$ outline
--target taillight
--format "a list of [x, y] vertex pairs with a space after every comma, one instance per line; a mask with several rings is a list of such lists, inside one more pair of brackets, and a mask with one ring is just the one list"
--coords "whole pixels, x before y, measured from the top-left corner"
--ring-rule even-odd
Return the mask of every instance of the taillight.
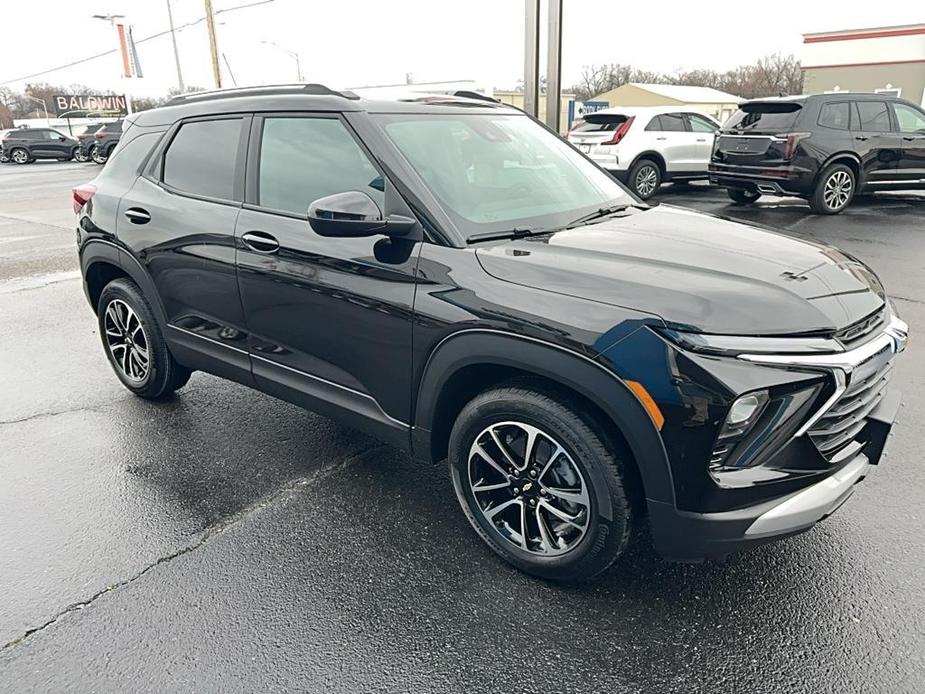
[[633, 122], [635, 117], [630, 115], [623, 123], [621, 123], [615, 131], [611, 139], [600, 144], [607, 145], [614, 145], [619, 143], [624, 138]]
[[97, 189], [95, 185], [91, 184], [84, 184], [74, 188], [72, 191], [72, 204], [74, 213], [77, 214], [81, 211], [85, 204], [91, 200]]
[[787, 133], [777, 134], [775, 137], [782, 140], [786, 140], [785, 149], [783, 158], [788, 160], [792, 158], [800, 141], [809, 137], [812, 134], [808, 132], [802, 132], [800, 133]]

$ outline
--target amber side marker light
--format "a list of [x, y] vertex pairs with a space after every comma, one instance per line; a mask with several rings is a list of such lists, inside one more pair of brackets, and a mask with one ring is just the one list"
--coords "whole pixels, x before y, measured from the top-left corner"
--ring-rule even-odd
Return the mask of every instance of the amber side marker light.
[[644, 406], [657, 429], [660, 431], [664, 423], [664, 417], [659, 408], [649, 393], [642, 384], [636, 381], [628, 380], [624, 382], [633, 392]]

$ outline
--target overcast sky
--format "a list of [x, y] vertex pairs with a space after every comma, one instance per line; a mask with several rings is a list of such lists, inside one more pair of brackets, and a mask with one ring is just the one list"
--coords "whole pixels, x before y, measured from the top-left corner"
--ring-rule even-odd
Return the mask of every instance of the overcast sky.
[[[218, 14], [218, 46], [239, 85], [295, 81], [295, 61], [283, 51], [260, 42], [273, 41], [300, 54], [305, 78], [337, 87], [401, 83], [410, 72], [416, 82], [468, 79], [497, 88], [513, 87], [522, 74], [524, 0], [275, 0], [263, 5]], [[582, 65], [618, 62], [661, 71], [695, 68], [727, 69], [773, 52], [799, 53], [803, 32], [891, 25], [925, 21], [921, 2], [779, 0], [773, 3], [629, 2], [614, 0], [565, 0], [563, 70], [566, 87], [578, 80]], [[116, 30], [90, 15], [112, 13], [127, 15], [133, 26], [145, 79], [120, 80], [120, 59], [114, 54], [29, 80], [63, 84], [78, 83], [140, 95], [158, 95], [178, 84], [169, 35], [143, 42], [139, 40], [168, 28], [166, 0], [14, 0], [6, 9], [4, 24], [22, 28], [17, 14], [41, 32], [6, 30], [0, 43], [0, 82], [21, 89], [26, 80], [11, 81], [116, 47]], [[183, 76], [187, 84], [212, 88], [205, 24], [201, 22], [177, 32]], [[172, 0], [175, 25], [179, 27], [203, 18], [203, 0]], [[216, 12], [256, 0], [213, 0]], [[231, 85], [228, 67], [222, 62], [224, 80]]]

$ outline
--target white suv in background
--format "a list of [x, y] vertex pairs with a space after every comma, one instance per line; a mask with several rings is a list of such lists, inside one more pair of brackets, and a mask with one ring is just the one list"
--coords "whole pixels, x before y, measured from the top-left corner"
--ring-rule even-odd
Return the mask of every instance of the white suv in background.
[[684, 107], [668, 106], [663, 107], [616, 107], [588, 114], [567, 134], [567, 139], [593, 160], [626, 184], [642, 199], [648, 199], [656, 192], [663, 181], [687, 181], [707, 178], [715, 133], [721, 126], [709, 116]]

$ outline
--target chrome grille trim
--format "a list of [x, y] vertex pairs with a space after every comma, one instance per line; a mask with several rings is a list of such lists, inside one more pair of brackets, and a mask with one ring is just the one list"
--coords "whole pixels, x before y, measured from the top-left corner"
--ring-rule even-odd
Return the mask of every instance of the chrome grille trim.
[[[894, 315], [882, 333], [867, 342], [845, 352], [825, 354], [781, 355], [741, 354], [739, 358], [747, 361], [781, 367], [813, 368], [831, 374], [835, 385], [834, 392], [794, 435], [795, 438], [808, 433], [822, 454], [831, 462], [839, 459], [839, 453], [854, 440], [866, 423], [866, 418], [879, 402], [886, 391], [891, 373], [893, 356], [906, 348], [909, 325]], [[884, 360], [872, 373], [853, 378], [866, 365], [879, 358]]]

